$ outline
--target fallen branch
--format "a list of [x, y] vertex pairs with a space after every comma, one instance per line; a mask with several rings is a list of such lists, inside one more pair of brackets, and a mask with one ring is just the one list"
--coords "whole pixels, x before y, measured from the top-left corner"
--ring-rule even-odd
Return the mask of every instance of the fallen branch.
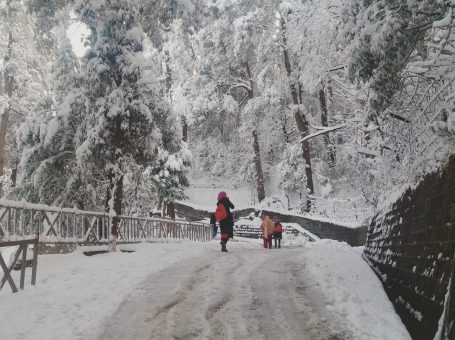
[[326, 72], [332, 72], [341, 70], [346, 68], [348, 66], [346, 65], [339, 65], [341, 66], [337, 66], [327, 70]]
[[394, 118], [404, 122], [406, 123], [410, 123], [412, 122], [408, 119], [404, 117], [394, 113], [389, 113], [390, 116]]
[[327, 133], [343, 128], [347, 126], [348, 125], [344, 124], [340, 125], [331, 127], [324, 128], [320, 127], [315, 127], [319, 130], [302, 138], [301, 141], [302, 142], [306, 140], [310, 139], [323, 134]]
[[364, 148], [359, 148], [358, 151], [359, 153], [364, 154], [369, 157], [380, 157], [381, 155], [379, 151], [366, 149]]

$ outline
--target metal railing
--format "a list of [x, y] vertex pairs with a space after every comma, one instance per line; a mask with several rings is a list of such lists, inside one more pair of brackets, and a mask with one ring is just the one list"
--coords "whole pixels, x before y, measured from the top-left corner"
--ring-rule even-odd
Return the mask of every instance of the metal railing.
[[[40, 242], [66, 242], [97, 243], [110, 242], [111, 218], [107, 213], [87, 211], [14, 201], [0, 199], [0, 241], [8, 241], [38, 236]], [[152, 241], [158, 239], [184, 239], [204, 242], [211, 240], [211, 229], [207, 224], [188, 222], [189, 221], [152, 217], [141, 217], [119, 216], [118, 235], [118, 242]]]

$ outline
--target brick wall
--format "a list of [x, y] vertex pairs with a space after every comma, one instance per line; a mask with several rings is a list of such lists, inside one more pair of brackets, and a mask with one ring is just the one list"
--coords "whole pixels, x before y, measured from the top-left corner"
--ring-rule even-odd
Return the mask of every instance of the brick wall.
[[[452, 274], [455, 244], [455, 157], [452, 157], [446, 167], [438, 173], [427, 175], [415, 189], [409, 189], [388, 209], [374, 218], [370, 227], [363, 256], [377, 273], [398, 313], [414, 339], [433, 339], [438, 327], [438, 322], [442, 313], [450, 278]], [[454, 320], [455, 300], [447, 300], [450, 307], [447, 311], [447, 324]], [[450, 338], [455, 339], [453, 329]]]
[[[263, 212], [272, 217], [276, 216], [280, 217], [281, 221], [287, 223], [297, 223], [312, 233], [321, 238], [327, 238], [346, 242], [353, 246], [360, 246], [365, 244], [367, 232], [367, 227], [351, 228], [334, 224], [334, 223], [318, 221], [312, 220], [304, 217], [284, 214], [264, 210]], [[194, 221], [198, 221], [209, 217], [210, 212], [196, 209], [179, 203], [175, 204], [177, 215], [179, 216]], [[235, 219], [248, 216], [255, 209], [249, 208], [250, 209], [236, 210], [234, 215]]]

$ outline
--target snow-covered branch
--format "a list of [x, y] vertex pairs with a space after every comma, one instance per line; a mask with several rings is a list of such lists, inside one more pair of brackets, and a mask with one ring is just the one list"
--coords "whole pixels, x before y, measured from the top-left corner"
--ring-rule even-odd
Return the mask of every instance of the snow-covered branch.
[[302, 142], [323, 134], [331, 132], [337, 130], [341, 129], [347, 126], [346, 124], [341, 124], [343, 125], [339, 125], [331, 127], [315, 127], [319, 130], [318, 131], [308, 135], [304, 137], [300, 140]]

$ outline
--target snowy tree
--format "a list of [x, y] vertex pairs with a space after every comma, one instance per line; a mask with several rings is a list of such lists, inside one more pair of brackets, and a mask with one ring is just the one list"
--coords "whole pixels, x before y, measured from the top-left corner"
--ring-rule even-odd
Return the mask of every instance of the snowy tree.
[[108, 181], [109, 188], [106, 200], [113, 218], [113, 235], [117, 236], [118, 217], [122, 212], [123, 189], [125, 170], [133, 165], [144, 168], [154, 161], [161, 146], [168, 149], [179, 145], [179, 138], [173, 134], [174, 130], [166, 126], [171, 122], [168, 117], [169, 107], [153, 92], [152, 79], [143, 78], [145, 66], [144, 53], [144, 34], [138, 21], [139, 11], [135, 1], [118, 1], [104, 2], [78, 1], [76, 9], [82, 20], [92, 31], [91, 48], [86, 55], [85, 76], [86, 86], [84, 90], [85, 102], [85, 116], [81, 125], [87, 128], [83, 141], [76, 151], [79, 166], [83, 168], [87, 176], [97, 174]]
[[[154, 182], [157, 189], [157, 195], [159, 198], [159, 205], [164, 209], [169, 209], [169, 202], [186, 198], [184, 190], [189, 184], [186, 175], [189, 169], [191, 156], [185, 146], [180, 152], [172, 154], [163, 149], [159, 151], [154, 165], [147, 168], [147, 174], [152, 182]], [[176, 214], [175, 213], [167, 211], [168, 215]], [[162, 215], [166, 215], [165, 211]]]
[[[0, 1], [0, 76], [1, 80], [0, 91], [0, 110], [2, 114], [0, 133], [0, 175], [3, 183], [8, 182], [12, 187], [16, 184], [17, 167], [19, 152], [16, 143], [15, 134], [17, 128], [40, 98], [47, 95], [46, 65], [38, 52], [33, 37], [33, 26], [31, 18], [27, 15], [26, 8], [23, 1]], [[11, 181], [6, 181], [3, 175], [6, 166], [12, 174]], [[6, 193], [0, 189], [2, 194]]]
[[81, 173], [77, 174], [76, 157], [77, 139], [76, 141], [77, 128], [81, 122], [83, 104], [80, 90], [81, 78], [79, 63], [73, 52], [72, 47], [66, 35], [65, 24], [59, 28], [57, 58], [54, 64], [52, 76], [53, 80], [52, 87], [53, 96], [47, 96], [38, 103], [33, 113], [22, 126], [19, 133], [19, 140], [23, 151], [21, 163], [21, 174], [19, 187], [12, 192], [12, 197], [24, 198], [30, 201], [57, 205], [70, 206], [74, 205], [81, 209], [95, 206], [91, 194], [84, 195], [86, 185]]
[[449, 1], [400, 1], [352, 1], [350, 5], [344, 7], [344, 26], [342, 36], [347, 44], [348, 68], [350, 79], [367, 93], [368, 101], [365, 110], [365, 122], [362, 151], [369, 162], [370, 186], [379, 194], [386, 187], [394, 187], [405, 184], [408, 180], [430, 169], [424, 164], [440, 164], [441, 156], [450, 150], [451, 140], [440, 137], [450, 136], [453, 86], [453, 4]]
[[[80, 19], [91, 30], [90, 47], [80, 66], [65, 35], [66, 29], [60, 30], [59, 46], [53, 74], [53, 102], [47, 106], [39, 105], [36, 114], [21, 128], [21, 138], [24, 148], [22, 163], [23, 173], [21, 187], [16, 190], [17, 197], [25, 197], [31, 200], [86, 209], [98, 209], [105, 207], [112, 217], [112, 234], [117, 237], [118, 217], [124, 210], [145, 213], [143, 206], [163, 197], [167, 200], [180, 198], [183, 194], [182, 188], [187, 184], [186, 174], [190, 156], [181, 140], [181, 130], [168, 105], [160, 96], [156, 80], [155, 60], [138, 20], [139, 8], [135, 1], [97, 1], [78, 1], [75, 7]], [[164, 168], [155, 179], [153, 171], [158, 168]], [[140, 187], [146, 188], [149, 193], [143, 191]], [[136, 203], [145, 198], [141, 204]]]

